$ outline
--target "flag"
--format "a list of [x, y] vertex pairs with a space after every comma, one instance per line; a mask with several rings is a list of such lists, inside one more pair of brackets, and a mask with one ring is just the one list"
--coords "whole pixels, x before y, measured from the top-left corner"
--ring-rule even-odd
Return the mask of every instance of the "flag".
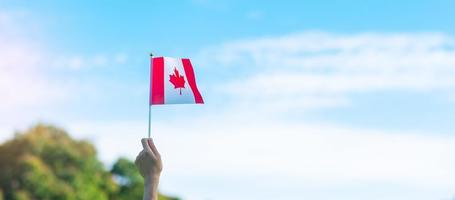
[[190, 103], [203, 104], [204, 102], [196, 84], [196, 79], [192, 65], [189, 59], [184, 58], [180, 59], [167, 57], [151, 57], [150, 84], [150, 96], [149, 103], [150, 105], [169, 104], [179, 104]]

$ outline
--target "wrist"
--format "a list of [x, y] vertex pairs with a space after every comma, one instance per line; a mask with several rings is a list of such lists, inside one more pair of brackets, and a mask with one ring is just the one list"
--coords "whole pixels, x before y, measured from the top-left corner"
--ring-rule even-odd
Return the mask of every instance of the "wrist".
[[159, 180], [160, 178], [160, 174], [155, 174], [153, 175], [149, 175], [144, 177], [144, 186], [147, 186], [158, 185]]
[[156, 176], [149, 176], [144, 178], [144, 200], [158, 200], [158, 191], [159, 175], [154, 175]]

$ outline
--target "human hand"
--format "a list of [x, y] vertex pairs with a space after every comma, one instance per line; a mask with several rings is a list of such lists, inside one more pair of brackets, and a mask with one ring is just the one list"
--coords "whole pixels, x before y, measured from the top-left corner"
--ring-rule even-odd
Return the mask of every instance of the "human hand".
[[140, 141], [142, 142], [143, 150], [139, 154], [136, 159], [135, 163], [138, 168], [140, 173], [144, 178], [144, 200], [157, 200], [158, 196], [157, 187], [158, 187], [159, 179], [163, 166], [162, 164], [161, 157], [151, 138], [144, 138]]

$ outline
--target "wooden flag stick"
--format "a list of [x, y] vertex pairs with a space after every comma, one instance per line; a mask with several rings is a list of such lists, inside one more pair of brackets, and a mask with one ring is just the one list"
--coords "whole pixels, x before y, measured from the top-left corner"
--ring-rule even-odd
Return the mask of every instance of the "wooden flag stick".
[[[148, 138], [151, 138], [151, 110], [150, 99], [149, 99], [148, 105], [149, 109], [148, 116]], [[149, 84], [149, 98], [152, 98], [151, 97], [151, 84]], [[150, 58], [154, 58], [153, 57], [153, 55], [151, 52], [150, 54]], [[152, 82], [152, 78], [150, 75], [149, 79], [150, 77], [150, 83]], [[150, 68], [150, 73], [151, 71], [152, 70], [153, 70], [151, 66]], [[154, 61], [151, 59], [150, 59], [151, 61], [152, 62]], [[150, 64], [152, 65], [152, 63]]]
[[152, 137], [151, 136], [151, 132], [150, 128], [151, 124], [151, 107], [149, 104], [148, 122], [148, 138]]

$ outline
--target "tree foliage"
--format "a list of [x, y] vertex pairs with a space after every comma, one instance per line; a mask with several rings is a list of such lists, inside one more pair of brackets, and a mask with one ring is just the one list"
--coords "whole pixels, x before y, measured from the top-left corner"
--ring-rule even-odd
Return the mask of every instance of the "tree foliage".
[[[125, 200], [142, 199], [143, 181], [132, 161], [122, 158], [117, 161], [109, 172], [98, 159], [94, 146], [87, 141], [73, 139], [62, 129], [53, 126], [40, 124], [25, 132], [16, 134], [13, 139], [0, 145], [0, 199], [18, 200]], [[169, 200], [174, 199], [163, 196], [159, 200]]]

